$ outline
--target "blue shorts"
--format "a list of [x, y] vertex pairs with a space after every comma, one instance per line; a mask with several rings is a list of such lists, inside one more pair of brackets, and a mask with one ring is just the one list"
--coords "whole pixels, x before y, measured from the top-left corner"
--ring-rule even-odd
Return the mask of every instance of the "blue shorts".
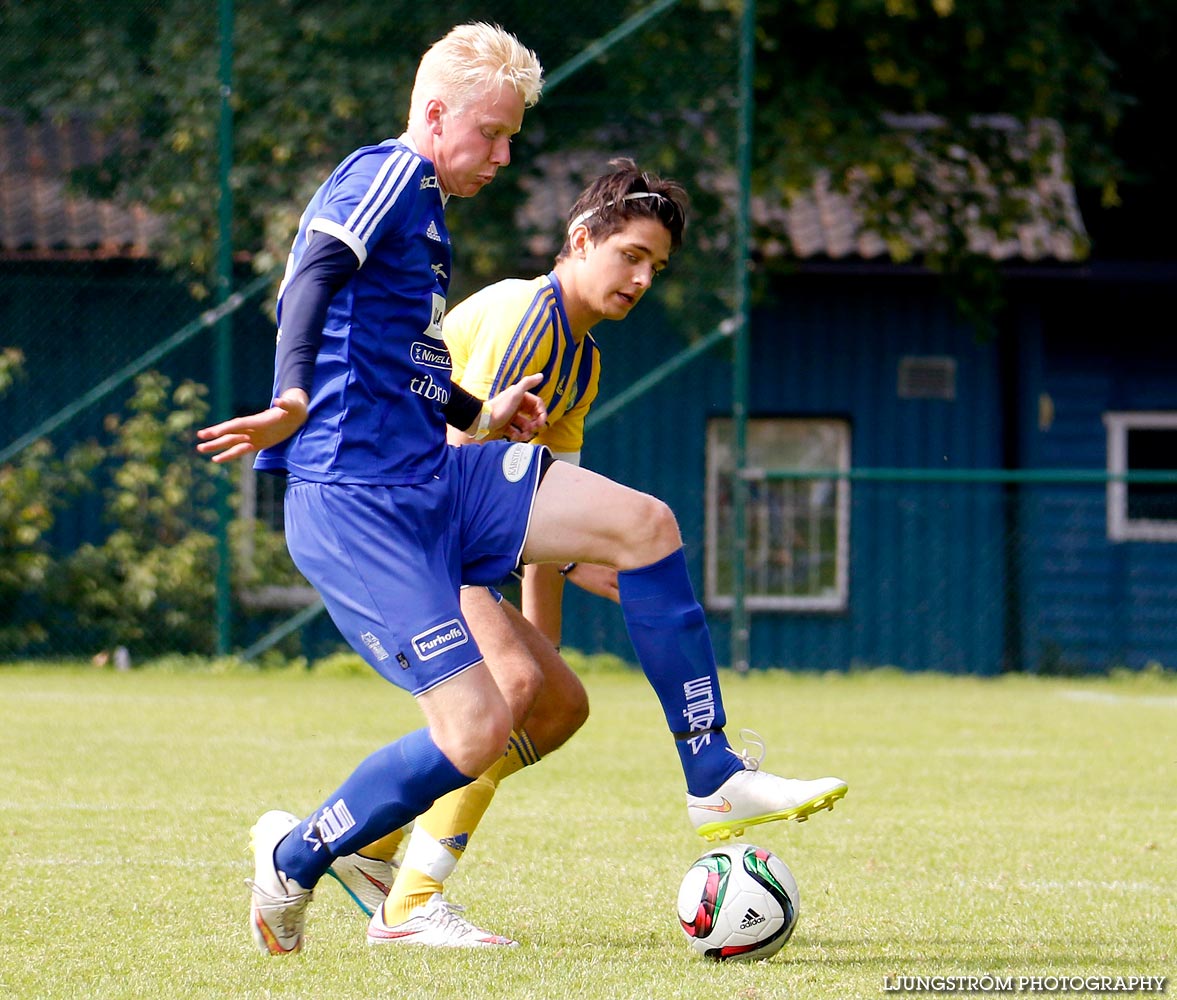
[[286, 542], [299, 572], [314, 586], [343, 637], [380, 675], [417, 696], [483, 659], [460, 611], [459, 589], [462, 584], [492, 585], [505, 579], [519, 564], [538, 484], [547, 465], [546, 448], [503, 441], [448, 449], [443, 467], [434, 479], [416, 486], [381, 486], [290, 481], [285, 498]]

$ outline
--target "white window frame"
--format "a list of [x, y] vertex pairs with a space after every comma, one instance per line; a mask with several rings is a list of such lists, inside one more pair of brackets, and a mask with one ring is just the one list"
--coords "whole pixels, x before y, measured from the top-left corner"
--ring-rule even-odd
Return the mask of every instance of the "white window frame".
[[[1123, 479], [1109, 478], [1107, 485], [1107, 530], [1109, 539], [1115, 541], [1130, 541], [1177, 542], [1177, 520], [1157, 520], [1128, 517], [1128, 484]], [[1107, 434], [1107, 471], [1111, 477], [1122, 476], [1132, 471], [1128, 466], [1128, 431], [1136, 429], [1156, 429], [1177, 431], [1177, 412], [1149, 411], [1107, 412], [1103, 419]]]
[[[768, 594], [754, 590], [756, 553], [748, 552], [745, 557], [745, 573], [747, 581], [744, 606], [754, 611], [813, 612], [838, 612], [848, 609], [849, 577], [850, 483], [846, 476], [833, 479], [799, 481], [829, 484], [834, 491], [834, 513], [836, 532], [834, 551], [834, 586], [819, 594]], [[720, 561], [730, 541], [719, 538], [719, 488], [723, 477], [730, 475], [730, 471], [720, 468], [719, 457], [725, 431], [731, 421], [717, 419], [709, 422], [707, 432], [705, 504], [706, 543], [705, 560], [705, 602], [710, 609], [725, 610], [734, 607], [734, 595], [719, 590]], [[765, 469], [748, 469], [746, 475], [752, 479], [767, 469], [786, 471], [827, 470], [848, 471], [850, 467], [850, 424], [845, 419], [818, 417], [750, 418], [748, 425], [750, 462], [754, 449], [752, 440], [758, 426], [787, 424], [796, 426], [817, 425], [833, 428], [837, 434], [835, 462], [831, 465], [827, 456], [816, 455], [813, 461], [790, 466], [760, 462]], [[748, 516], [753, 518], [756, 511], [749, 509]], [[765, 540], [767, 532], [761, 531], [759, 536]]]

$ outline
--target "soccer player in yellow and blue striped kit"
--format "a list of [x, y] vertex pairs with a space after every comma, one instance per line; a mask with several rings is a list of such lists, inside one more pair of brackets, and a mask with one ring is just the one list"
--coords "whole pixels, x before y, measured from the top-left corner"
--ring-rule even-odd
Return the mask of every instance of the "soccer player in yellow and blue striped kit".
[[[597, 395], [602, 359], [591, 331], [600, 321], [625, 319], [680, 246], [686, 219], [687, 195], [678, 183], [642, 172], [631, 159], [619, 159], [581, 194], [569, 215], [565, 241], [551, 272], [529, 279], [506, 279], [478, 291], [448, 312], [443, 327], [454, 382], [476, 397], [490, 399], [527, 376], [543, 376], [534, 390], [546, 406], [548, 422], [532, 443], [548, 446], [555, 459], [579, 465], [586, 417]], [[462, 611], [501, 689], [520, 692], [517, 724], [506, 756], [474, 782], [439, 799], [416, 823], [387, 900], [380, 896], [393, 867], [370, 855], [391, 856], [401, 838], [398, 833], [331, 870], [367, 913], [381, 907], [390, 940], [406, 943], [471, 946], [509, 944], [510, 939], [478, 929], [452, 914], [434, 912], [445, 880], [454, 869], [502, 779], [557, 748], [583, 724], [588, 708], [583, 686], [559, 656], [562, 584], [566, 578], [599, 595], [618, 600], [617, 572], [601, 565], [545, 563], [526, 566], [522, 586], [524, 622], [517, 611], [489, 588], [469, 587], [462, 592]], [[789, 790], [769, 807], [734, 805], [731, 793], [710, 795], [718, 778], [744, 773], [758, 762], [728, 754], [718, 689], [709, 678], [695, 678], [696, 694], [682, 692], [680, 676], [651, 677], [675, 734], [687, 781], [690, 818], [704, 836], [729, 836], [747, 823], [806, 816], [830, 805], [847, 790], [838, 779], [784, 783]], [[690, 629], [705, 629], [699, 610], [687, 609]], [[469, 444], [469, 436], [451, 428], [450, 443]], [[631, 617], [629, 628], [640, 631], [643, 623]]]

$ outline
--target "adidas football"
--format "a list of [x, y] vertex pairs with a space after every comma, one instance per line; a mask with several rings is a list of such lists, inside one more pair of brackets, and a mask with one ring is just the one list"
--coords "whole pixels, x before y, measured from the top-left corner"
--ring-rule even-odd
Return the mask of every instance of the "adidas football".
[[716, 960], [754, 960], [767, 958], [777, 953], [792, 935], [799, 913], [799, 891], [794, 876], [782, 860], [767, 849], [745, 844], [733, 844], [708, 851], [692, 864], [681, 882], [677, 903], [679, 922], [693, 948], [705, 957]]

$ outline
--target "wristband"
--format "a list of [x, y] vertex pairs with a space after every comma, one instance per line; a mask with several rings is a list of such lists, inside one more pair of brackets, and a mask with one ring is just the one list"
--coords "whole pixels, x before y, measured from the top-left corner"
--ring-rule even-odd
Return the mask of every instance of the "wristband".
[[480, 417], [477, 429], [472, 436], [474, 441], [480, 441], [485, 439], [489, 434], [492, 415], [490, 402], [488, 401], [483, 403]]

